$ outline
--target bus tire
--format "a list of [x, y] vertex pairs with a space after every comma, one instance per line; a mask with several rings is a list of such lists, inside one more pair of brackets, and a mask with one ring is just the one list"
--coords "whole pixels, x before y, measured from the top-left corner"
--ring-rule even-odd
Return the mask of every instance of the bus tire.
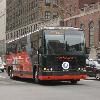
[[7, 71], [8, 76], [10, 76], [10, 66], [9, 66], [6, 71]]
[[70, 80], [71, 84], [76, 85], [77, 84], [77, 80], [71, 80], [71, 82]]
[[95, 77], [96, 77], [97, 80], [100, 80], [100, 73], [97, 73]]
[[38, 72], [39, 71], [35, 70], [34, 82], [38, 84], [39, 82], [40, 84], [40, 80], [38, 78]]
[[13, 68], [11, 67], [9, 71], [10, 80], [11, 79], [15, 79], [13, 72]]

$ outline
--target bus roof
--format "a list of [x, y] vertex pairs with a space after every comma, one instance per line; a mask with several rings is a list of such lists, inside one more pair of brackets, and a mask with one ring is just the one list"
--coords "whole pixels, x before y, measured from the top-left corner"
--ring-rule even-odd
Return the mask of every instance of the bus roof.
[[79, 28], [69, 27], [63, 27], [58, 26], [54, 27], [45, 27], [38, 29], [33, 32], [28, 33], [28, 34], [23, 35], [14, 39], [12, 39], [5, 42], [8, 43], [18, 40], [31, 34], [37, 32], [41, 30], [45, 30], [48, 29], [46, 30], [51, 29], [71, 29], [79, 31], [83, 31]]
[[45, 27], [42, 29], [70, 29], [81, 30], [80, 28], [68, 27], [63, 27], [57, 26], [59, 27]]

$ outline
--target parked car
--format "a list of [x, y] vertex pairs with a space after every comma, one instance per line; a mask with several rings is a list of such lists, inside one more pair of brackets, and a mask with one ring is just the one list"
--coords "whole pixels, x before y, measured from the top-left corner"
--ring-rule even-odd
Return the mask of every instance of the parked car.
[[100, 81], [100, 61], [95, 61], [94, 59], [94, 62], [96, 66], [96, 76], [95, 74], [96, 79], [99, 79]]
[[5, 64], [2, 60], [0, 56], [0, 69], [3, 73], [4, 71], [4, 66]]
[[2, 64], [0, 64], [0, 69], [3, 73], [4, 71], [4, 65]]
[[97, 61], [99, 60], [87, 59], [86, 60], [86, 69], [87, 75], [91, 77], [95, 77], [96, 79], [100, 79], [100, 62]]

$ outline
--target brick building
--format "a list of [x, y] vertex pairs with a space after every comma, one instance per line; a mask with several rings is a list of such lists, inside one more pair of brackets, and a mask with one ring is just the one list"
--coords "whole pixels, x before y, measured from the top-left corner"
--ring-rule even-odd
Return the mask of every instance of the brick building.
[[79, 0], [79, 8], [83, 8], [85, 4], [88, 5], [94, 4], [98, 2], [100, 2], [100, 0]]
[[64, 11], [64, 18], [68, 18], [75, 15], [80, 14], [80, 9], [83, 10], [84, 8], [85, 7], [89, 5], [94, 4], [98, 2], [100, 2], [100, 0], [61, 0], [63, 1], [62, 5], [58, 5], [60, 6], [61, 6], [61, 7]]
[[[96, 56], [98, 56], [100, 52], [100, 48], [99, 50], [100, 46], [100, 2], [99, 2], [100, 0], [77, 0], [76, 9], [76, 13], [75, 10], [75, 4], [71, 3], [69, 4], [73, 6], [70, 7], [72, 7], [70, 12], [67, 13], [71, 13], [71, 16], [66, 16], [66, 18], [64, 18], [64, 23], [61, 23], [61, 25], [68, 26], [76, 27], [81, 28], [85, 31], [86, 45], [86, 46], [91, 48], [90, 54], [90, 58], [96, 59]], [[68, 0], [71, 1], [72, 3], [72, 0]], [[68, 7], [69, 9], [71, 8], [69, 7]]]

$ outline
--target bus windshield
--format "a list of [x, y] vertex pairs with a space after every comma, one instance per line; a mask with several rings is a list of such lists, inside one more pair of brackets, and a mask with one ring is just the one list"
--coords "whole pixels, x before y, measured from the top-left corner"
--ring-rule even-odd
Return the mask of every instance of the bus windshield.
[[[74, 30], [74, 34], [69, 34], [65, 35], [66, 49], [66, 53], [68, 51], [72, 52], [70, 51], [74, 52], [72, 51], [84, 51], [84, 43], [85, 45], [84, 41], [84, 37], [82, 33], [83, 32], [77, 31], [78, 32], [76, 33], [75, 32]], [[77, 33], [79, 33], [81, 34], [77, 34]]]
[[46, 53], [49, 54], [65, 54], [69, 52], [74, 52], [72, 51], [77, 52], [83, 52], [84, 50], [84, 36], [82, 32], [83, 31], [71, 30], [46, 30], [45, 33], [46, 50]]
[[65, 46], [64, 39], [64, 35], [46, 35], [46, 44], [47, 54], [63, 54], [65, 51]]

